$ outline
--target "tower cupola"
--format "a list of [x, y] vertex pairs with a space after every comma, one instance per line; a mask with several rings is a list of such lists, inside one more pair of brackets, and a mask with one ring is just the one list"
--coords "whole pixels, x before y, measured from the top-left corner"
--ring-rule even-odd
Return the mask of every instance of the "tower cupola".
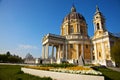
[[96, 31], [102, 32], [100, 31], [105, 32], [106, 31], [105, 24], [105, 19], [103, 15], [100, 11], [97, 5], [96, 7], [96, 11], [93, 19], [94, 29], [94, 33], [98, 32]]

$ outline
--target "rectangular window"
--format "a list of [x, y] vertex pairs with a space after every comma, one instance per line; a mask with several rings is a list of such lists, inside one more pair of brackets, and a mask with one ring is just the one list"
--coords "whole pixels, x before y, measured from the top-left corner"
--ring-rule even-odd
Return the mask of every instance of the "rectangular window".
[[86, 43], [86, 48], [88, 48], [88, 45]]
[[73, 44], [70, 44], [70, 48], [73, 48]]
[[72, 25], [70, 25], [70, 34], [73, 33], [74, 33], [74, 29]]
[[83, 34], [83, 30], [81, 28], [80, 30], [81, 34]]
[[93, 60], [95, 60], [95, 56], [93, 56]]

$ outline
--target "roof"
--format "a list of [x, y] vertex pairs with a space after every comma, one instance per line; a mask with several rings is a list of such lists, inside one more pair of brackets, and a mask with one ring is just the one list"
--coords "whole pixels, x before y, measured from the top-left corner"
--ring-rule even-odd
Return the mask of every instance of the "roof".
[[73, 19], [77, 19], [81, 21], [85, 21], [86, 22], [84, 17], [79, 13], [77, 12], [75, 6], [73, 5], [71, 9], [71, 11], [63, 20], [63, 22], [72, 20]]

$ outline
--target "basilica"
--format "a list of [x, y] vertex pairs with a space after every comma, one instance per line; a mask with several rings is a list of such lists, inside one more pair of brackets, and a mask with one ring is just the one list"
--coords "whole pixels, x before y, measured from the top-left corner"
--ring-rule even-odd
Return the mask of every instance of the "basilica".
[[[87, 23], [84, 17], [84, 16], [77, 12], [77, 11], [74, 5], [73, 5], [70, 12], [69, 12], [67, 16], [65, 16], [60, 27], [61, 30], [59, 31], [61, 32], [60, 35], [52, 34], [50, 33], [44, 36], [42, 40], [42, 55], [43, 63], [59, 63], [66, 62], [74, 64], [82, 65], [87, 64], [98, 64], [108, 66], [113, 66], [115, 65], [114, 61], [111, 60], [111, 56], [110, 52], [111, 50], [111, 46], [112, 46], [114, 42], [114, 38], [111, 37], [113, 37], [110, 32], [107, 31], [105, 24], [105, 19], [103, 15], [97, 6], [96, 5], [96, 10], [94, 15], [93, 17], [94, 31], [94, 35], [91, 37], [89, 37], [88, 32], [88, 28]], [[50, 50], [51, 48], [51, 52]]]

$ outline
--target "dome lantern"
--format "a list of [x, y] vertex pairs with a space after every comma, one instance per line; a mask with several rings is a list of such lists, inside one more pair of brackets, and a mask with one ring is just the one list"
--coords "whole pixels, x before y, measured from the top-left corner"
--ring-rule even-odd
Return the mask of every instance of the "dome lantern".
[[76, 12], [76, 9], [74, 5], [73, 5], [71, 9], [71, 12]]

